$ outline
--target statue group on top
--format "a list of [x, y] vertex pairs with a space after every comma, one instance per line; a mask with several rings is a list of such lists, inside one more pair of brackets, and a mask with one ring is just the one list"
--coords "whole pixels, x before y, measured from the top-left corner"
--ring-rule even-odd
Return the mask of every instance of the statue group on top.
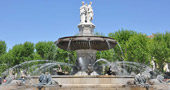
[[92, 23], [93, 16], [94, 14], [93, 15], [93, 10], [91, 4], [92, 6], [92, 2], [89, 3], [89, 5], [84, 3], [82, 0], [82, 6], [80, 8], [80, 22], [83, 23]]

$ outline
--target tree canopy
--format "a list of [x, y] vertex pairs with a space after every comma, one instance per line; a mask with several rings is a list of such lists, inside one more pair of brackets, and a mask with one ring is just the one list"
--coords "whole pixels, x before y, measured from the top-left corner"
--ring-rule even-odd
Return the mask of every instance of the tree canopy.
[[0, 40], [0, 56], [6, 52], [7, 47], [5, 41]]
[[[104, 58], [111, 62], [113, 62], [119, 60], [123, 60], [136, 62], [148, 64], [148, 66], [153, 59], [154, 56], [154, 60], [156, 63], [156, 68], [157, 68], [162, 71], [165, 63], [170, 63], [170, 32], [160, 33], [153, 34], [153, 36], [152, 37], [148, 37], [148, 36], [142, 33], [138, 33], [132, 30], [128, 30], [122, 29], [115, 32], [109, 33], [108, 36], [114, 39], [118, 42], [114, 49], [103, 51], [97, 52], [97, 59], [102, 58]], [[18, 44], [14, 46], [12, 47], [14, 48], [7, 50], [6, 52], [7, 48], [5, 41], [0, 40], [0, 64], [1, 62], [0, 68], [0, 72], [1, 72], [10, 66], [12, 67], [13, 66], [29, 60], [40, 60], [44, 59], [53, 60], [59, 62], [63, 62], [75, 64], [76, 58], [76, 53], [73, 51], [65, 51], [59, 48], [51, 41], [41, 41], [35, 44], [31, 42], [26, 42], [22, 44]], [[104, 34], [102, 33], [96, 32], [95, 35], [100, 36], [104, 36]]]

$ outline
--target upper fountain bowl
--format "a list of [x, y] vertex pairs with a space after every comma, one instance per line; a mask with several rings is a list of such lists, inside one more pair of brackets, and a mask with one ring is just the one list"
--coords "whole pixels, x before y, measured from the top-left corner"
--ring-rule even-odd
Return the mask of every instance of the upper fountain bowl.
[[60, 48], [66, 50], [71, 50], [71, 51], [83, 49], [91, 49], [99, 51], [107, 50], [113, 48], [115, 48], [113, 47], [117, 44], [116, 40], [115, 40], [112, 38], [100, 36], [72, 36], [68, 37], [64, 37], [57, 39], [59, 40], [54, 43]]

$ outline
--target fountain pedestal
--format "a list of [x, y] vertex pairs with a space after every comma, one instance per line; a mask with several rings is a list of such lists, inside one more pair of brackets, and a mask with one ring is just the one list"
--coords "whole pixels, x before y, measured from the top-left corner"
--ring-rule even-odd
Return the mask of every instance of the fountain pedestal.
[[84, 24], [80, 24], [78, 25], [79, 31], [79, 35], [82, 36], [92, 36], [94, 31], [95, 25], [91, 23], [82, 23]]

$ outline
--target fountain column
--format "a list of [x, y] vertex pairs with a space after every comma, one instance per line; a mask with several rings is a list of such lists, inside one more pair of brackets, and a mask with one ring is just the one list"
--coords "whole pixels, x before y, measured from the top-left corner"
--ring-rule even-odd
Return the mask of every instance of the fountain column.
[[[79, 25], [78, 24], [79, 32], [79, 36], [94, 36], [93, 32], [94, 32], [95, 25], [91, 22], [93, 18], [93, 10], [91, 6], [92, 2], [91, 4], [91, 1], [89, 5], [85, 5], [84, 2], [82, 2], [82, 6], [80, 8], [80, 21], [81, 21]], [[94, 64], [96, 59], [96, 54], [97, 50], [95, 50], [91, 49], [91, 45], [89, 44], [91, 44], [90, 39], [86, 39], [88, 40], [86, 41], [90, 43], [86, 44], [88, 43], [82, 45], [86, 46], [84, 47], [88, 46], [90, 48], [86, 49], [82, 49], [76, 50], [78, 58], [77, 56], [77, 59], [76, 64], [79, 68], [79, 71], [81, 71], [85, 72], [87, 70], [88, 66]]]
[[[77, 59], [76, 64], [79, 68], [79, 71], [82, 72], [86, 72], [89, 65], [93, 65], [95, 63], [96, 59], [96, 54], [97, 50], [95, 50], [91, 49], [91, 45], [89, 44], [91, 44], [90, 40], [86, 41], [90, 43], [88, 43], [89, 49], [84, 49], [76, 50], [77, 54]], [[91, 23], [88, 23], [84, 22], [86, 23], [81, 23], [78, 25], [79, 31], [79, 36], [94, 36], [94, 33], [93, 35], [94, 31], [95, 25], [90, 22]], [[87, 45], [86, 43], [84, 46]]]
[[96, 50], [76, 50], [77, 54], [77, 63], [76, 63], [80, 70], [81, 71], [86, 71], [88, 66], [89, 66], [90, 63], [91, 65], [95, 63], [96, 57]]

